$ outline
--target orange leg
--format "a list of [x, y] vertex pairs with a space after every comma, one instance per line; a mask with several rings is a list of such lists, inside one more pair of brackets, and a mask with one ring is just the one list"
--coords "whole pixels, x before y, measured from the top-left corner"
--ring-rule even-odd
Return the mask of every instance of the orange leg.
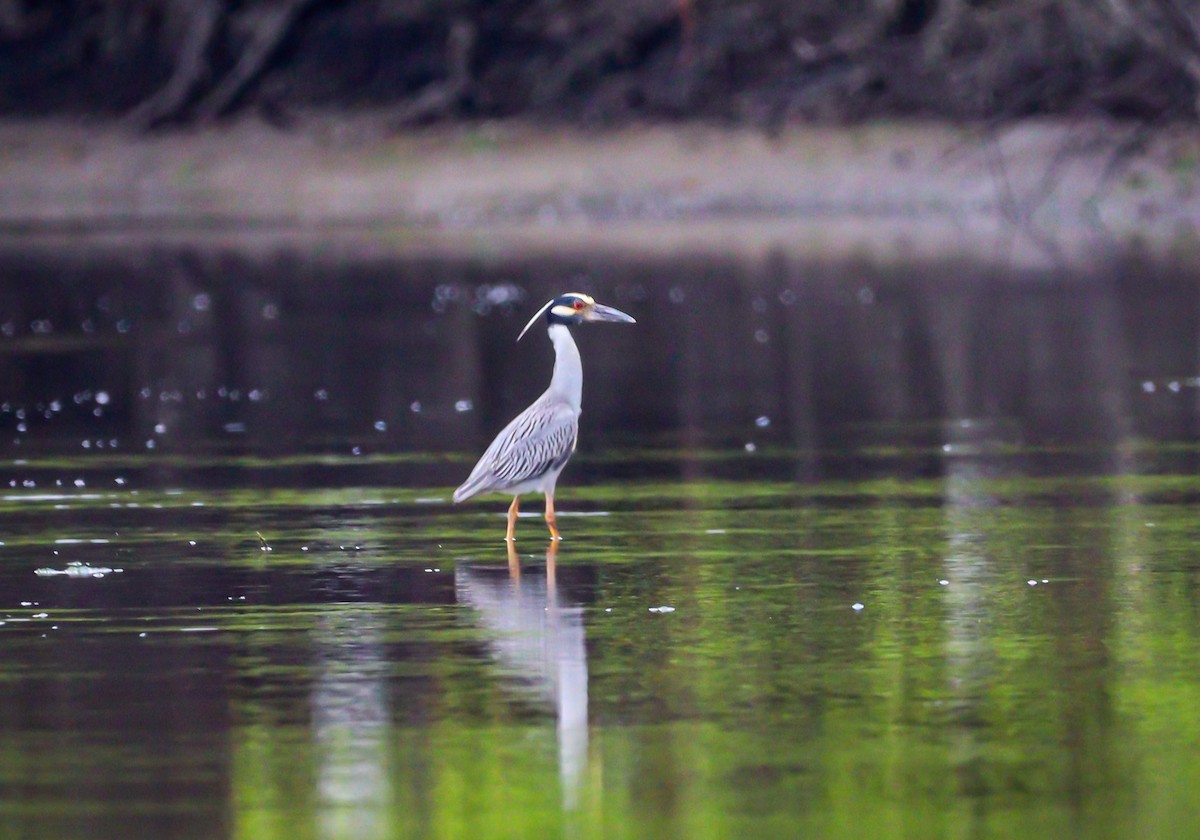
[[515, 495], [508, 511], [508, 519], [506, 539], [510, 543], [515, 540], [514, 531], [518, 513], [519, 497]]
[[546, 496], [546, 504], [545, 519], [551, 535], [551, 539], [557, 541], [562, 539], [556, 527], [556, 516], [554, 506], [553, 495], [548, 493]]

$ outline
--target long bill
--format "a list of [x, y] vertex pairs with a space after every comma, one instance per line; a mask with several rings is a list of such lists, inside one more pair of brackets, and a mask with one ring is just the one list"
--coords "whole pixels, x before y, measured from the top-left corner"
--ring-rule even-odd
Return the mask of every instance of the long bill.
[[596, 303], [591, 306], [589, 311], [585, 312], [583, 316], [585, 321], [596, 322], [636, 323], [635, 319], [626, 313], [614, 308], [602, 304]]

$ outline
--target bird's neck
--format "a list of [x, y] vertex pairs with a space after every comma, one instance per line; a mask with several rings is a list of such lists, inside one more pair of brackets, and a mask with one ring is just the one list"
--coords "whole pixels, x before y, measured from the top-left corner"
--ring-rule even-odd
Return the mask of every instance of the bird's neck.
[[548, 392], [564, 400], [578, 413], [581, 408], [583, 376], [581, 358], [576, 344], [568, 327], [558, 324], [552, 324], [549, 328], [549, 335], [555, 349], [556, 358], [552, 377]]

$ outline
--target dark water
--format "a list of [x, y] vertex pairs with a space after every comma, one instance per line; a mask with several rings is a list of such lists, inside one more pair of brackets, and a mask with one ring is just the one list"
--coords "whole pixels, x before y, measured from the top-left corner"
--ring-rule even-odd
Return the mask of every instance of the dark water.
[[[214, 244], [7, 246], [0, 266], [0, 837], [978, 837], [1185, 837], [1200, 825], [1200, 566], [1196, 437], [1200, 322], [1195, 270], [1117, 262], [1104, 274], [1002, 273], [953, 264], [887, 267], [685, 257], [650, 262], [612, 255], [411, 259], [370, 241], [238, 249]], [[576, 288], [635, 314], [637, 326], [580, 329], [587, 378], [580, 450], [559, 485], [561, 545], [550, 547], [536, 515], [520, 522], [515, 556], [502, 543], [506, 499], [447, 502], [492, 434], [545, 386], [552, 357], [543, 335], [512, 343], [530, 313], [554, 293]]]

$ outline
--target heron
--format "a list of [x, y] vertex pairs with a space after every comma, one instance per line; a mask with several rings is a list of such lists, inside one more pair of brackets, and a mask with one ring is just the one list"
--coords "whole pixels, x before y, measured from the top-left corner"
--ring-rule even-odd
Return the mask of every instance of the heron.
[[454, 503], [459, 503], [477, 495], [494, 492], [511, 494], [513, 499], [508, 511], [506, 541], [513, 542], [520, 495], [538, 491], [545, 495], [545, 520], [553, 541], [562, 540], [556, 525], [554, 496], [557, 479], [576, 448], [579, 416], [581, 412], [583, 373], [580, 353], [569, 328], [578, 324], [593, 322], [635, 323], [635, 319], [622, 311], [598, 303], [589, 295], [573, 291], [551, 299], [531, 318], [518, 337], [518, 342], [532, 326], [544, 317], [556, 354], [550, 385], [542, 395], [516, 417], [496, 436], [465, 481], [453, 494]]

